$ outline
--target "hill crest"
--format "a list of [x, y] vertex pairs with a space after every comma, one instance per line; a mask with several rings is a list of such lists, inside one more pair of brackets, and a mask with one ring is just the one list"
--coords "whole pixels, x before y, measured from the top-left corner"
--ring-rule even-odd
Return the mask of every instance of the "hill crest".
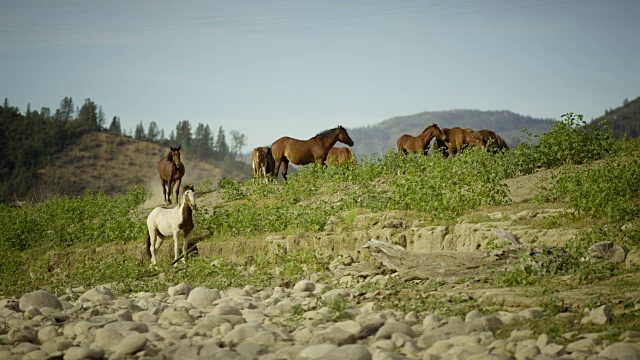
[[[151, 190], [154, 198], [158, 196], [162, 199], [162, 192], [156, 167], [159, 160], [166, 155], [168, 149], [158, 144], [103, 132], [90, 132], [79, 138], [77, 142], [61, 153], [54, 155], [50, 162], [39, 170], [36, 185], [36, 197], [42, 200], [52, 195], [78, 196], [88, 189], [94, 192], [103, 192], [108, 195], [123, 193], [135, 186], [142, 186]], [[182, 161], [185, 165], [186, 171], [182, 184], [197, 184], [207, 179], [216, 183], [221, 177], [225, 176], [237, 179], [248, 178], [251, 173], [247, 165], [244, 171], [225, 170], [224, 162], [205, 162], [197, 159], [187, 151], [182, 152]]]
[[533, 134], [541, 134], [550, 130], [552, 125], [552, 119], [541, 119], [517, 114], [507, 110], [490, 111], [455, 109], [446, 111], [427, 111], [409, 115], [398, 116], [384, 120], [374, 125], [349, 129], [349, 133], [355, 142], [354, 151], [359, 157], [373, 153], [381, 154], [385, 153], [390, 149], [395, 149], [397, 138], [404, 134], [418, 135], [428, 124], [435, 123], [441, 127], [466, 127], [476, 129], [490, 129], [500, 134], [510, 146], [517, 146], [525, 128]]

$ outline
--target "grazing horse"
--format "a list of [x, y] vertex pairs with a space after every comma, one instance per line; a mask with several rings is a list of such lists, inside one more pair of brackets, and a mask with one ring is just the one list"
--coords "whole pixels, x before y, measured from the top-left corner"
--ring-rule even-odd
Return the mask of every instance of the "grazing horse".
[[[160, 176], [163, 192], [165, 204], [171, 204], [171, 194], [174, 184], [176, 185], [176, 199], [178, 199], [181, 184], [181, 180], [185, 173], [185, 168], [180, 159], [180, 150], [181, 146], [175, 148], [171, 147], [171, 149], [165, 157], [159, 160], [157, 169]], [[166, 184], [168, 188], [164, 188]]]
[[479, 131], [479, 132], [483, 137], [486, 143], [486, 148], [488, 152], [497, 153], [498, 151], [509, 150], [509, 147], [503, 138], [493, 131], [488, 129], [484, 129]]
[[282, 164], [282, 174], [285, 181], [287, 180], [288, 162], [298, 165], [303, 165], [315, 162], [319, 164], [324, 164], [330, 149], [339, 141], [350, 146], [355, 145], [344, 127], [339, 126], [320, 133], [308, 140], [300, 140], [288, 137], [281, 137], [272, 144], [272, 152], [275, 162], [274, 178], [277, 178], [280, 166]]
[[275, 162], [270, 147], [255, 147], [252, 152], [252, 177], [261, 177], [266, 178], [267, 174], [271, 176], [274, 169]]
[[329, 151], [325, 162], [328, 166], [331, 165], [337, 165], [350, 164], [357, 165], [357, 160], [354, 153], [350, 148], [346, 147], [332, 147]]
[[194, 227], [192, 212], [197, 208], [195, 196], [195, 189], [191, 186], [183, 186], [183, 199], [182, 203], [171, 209], [167, 209], [160, 207], [154, 208], [147, 218], [147, 226], [148, 232], [146, 249], [153, 265], [156, 265], [156, 252], [162, 244], [166, 236], [173, 236], [174, 242], [174, 260], [177, 260], [179, 256], [179, 236], [182, 235], [183, 239], [183, 253], [187, 253], [188, 237]]
[[435, 124], [431, 124], [424, 129], [418, 136], [414, 136], [407, 134], [400, 136], [397, 141], [397, 149], [398, 153], [420, 153], [427, 155], [429, 144], [434, 137], [443, 141], [445, 140], [445, 136], [441, 129]]
[[461, 153], [463, 148], [468, 145], [484, 147], [486, 146], [486, 142], [483, 136], [477, 131], [467, 128], [453, 127], [455, 128], [443, 128], [442, 131], [445, 135], [445, 139], [436, 139], [435, 150], [443, 151], [442, 152], [444, 156], [450, 159], [457, 154]]

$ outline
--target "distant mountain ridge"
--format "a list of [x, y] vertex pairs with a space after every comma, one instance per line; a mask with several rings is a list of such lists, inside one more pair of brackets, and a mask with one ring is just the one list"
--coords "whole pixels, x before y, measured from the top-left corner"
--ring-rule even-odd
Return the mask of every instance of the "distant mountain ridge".
[[447, 111], [422, 112], [410, 115], [393, 117], [374, 125], [349, 129], [349, 133], [355, 143], [353, 149], [358, 157], [375, 153], [379, 155], [385, 153], [390, 149], [395, 149], [397, 139], [404, 134], [418, 135], [429, 124], [436, 123], [440, 128], [457, 127], [466, 127], [478, 130], [485, 129], [490, 129], [496, 132], [505, 139], [509, 146], [516, 146], [520, 141], [524, 127], [533, 134], [541, 134], [551, 129], [553, 119], [543, 119], [520, 115], [507, 110], [493, 111], [467, 110], [458, 109]]
[[626, 134], [627, 137], [640, 137], [640, 96], [634, 100], [630, 102], [626, 100], [624, 101], [622, 106], [612, 110], [607, 110], [604, 115], [591, 121], [596, 124], [608, 119], [612, 132], [616, 138], [620, 138]]

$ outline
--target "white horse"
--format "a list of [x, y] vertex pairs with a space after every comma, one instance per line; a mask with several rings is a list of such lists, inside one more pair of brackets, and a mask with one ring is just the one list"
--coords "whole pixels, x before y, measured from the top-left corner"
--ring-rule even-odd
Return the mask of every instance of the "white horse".
[[195, 191], [192, 186], [183, 186], [183, 190], [182, 203], [171, 209], [165, 209], [161, 207], [156, 207], [149, 215], [147, 219], [148, 234], [147, 239], [147, 252], [151, 259], [151, 264], [156, 265], [156, 252], [162, 244], [165, 236], [173, 236], [174, 242], [174, 261], [178, 259], [179, 255], [178, 243], [180, 234], [183, 236], [183, 253], [187, 253], [188, 237], [194, 226], [192, 213], [196, 208]]

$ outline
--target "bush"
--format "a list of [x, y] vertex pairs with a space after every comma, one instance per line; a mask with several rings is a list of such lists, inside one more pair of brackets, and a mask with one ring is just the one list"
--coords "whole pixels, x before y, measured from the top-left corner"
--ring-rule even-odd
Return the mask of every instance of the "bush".
[[543, 187], [543, 196], [548, 199], [566, 201], [580, 215], [596, 218], [602, 218], [615, 224], [621, 225], [636, 218], [640, 212], [640, 160], [635, 158], [630, 160], [617, 160], [595, 165], [591, 167], [575, 169], [562, 169], [561, 173], [553, 176], [548, 187]]
[[565, 164], [581, 164], [597, 160], [602, 158], [610, 152], [614, 146], [615, 141], [613, 135], [606, 122], [595, 125], [588, 126], [583, 119], [583, 115], [575, 115], [571, 112], [562, 115], [563, 119], [555, 121], [552, 127], [552, 130], [542, 135], [537, 144], [533, 149], [537, 167], [550, 168], [555, 167]]

